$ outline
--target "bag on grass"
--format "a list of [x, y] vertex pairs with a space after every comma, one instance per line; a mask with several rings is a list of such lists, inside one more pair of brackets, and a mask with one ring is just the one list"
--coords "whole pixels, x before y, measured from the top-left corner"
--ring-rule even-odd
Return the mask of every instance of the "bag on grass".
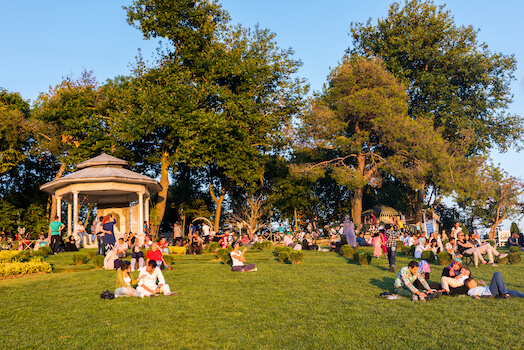
[[114, 299], [115, 297], [113, 293], [108, 290], [105, 291], [100, 294], [100, 297], [103, 299]]

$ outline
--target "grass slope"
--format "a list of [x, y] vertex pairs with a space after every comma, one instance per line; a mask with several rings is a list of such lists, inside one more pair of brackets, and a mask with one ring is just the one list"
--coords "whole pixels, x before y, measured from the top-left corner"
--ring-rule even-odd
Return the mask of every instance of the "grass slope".
[[[115, 272], [93, 269], [92, 264], [72, 266], [72, 252], [46, 258], [57, 271], [77, 271], [64, 273], [43, 274], [0, 280], [0, 344], [2, 349], [68, 349], [72, 348], [99, 349], [127, 349], [131, 348], [158, 349], [479, 349], [522, 349], [524, 337], [518, 326], [524, 315], [524, 299], [498, 300], [474, 300], [468, 297], [447, 297], [424, 303], [414, 303], [405, 298], [392, 301], [375, 298], [376, 294], [391, 288], [394, 276], [387, 268], [387, 259], [374, 259], [371, 266], [359, 266], [334, 253], [306, 252], [303, 265], [280, 264], [270, 251], [250, 252], [246, 254], [248, 262], [255, 262], [259, 271], [252, 273], [233, 273], [211, 255], [177, 257], [173, 270], [163, 272], [172, 289], [180, 294], [176, 297], [161, 297], [150, 299], [132, 298], [100, 299], [99, 294], [106, 289], [114, 290]], [[524, 290], [524, 266], [504, 266], [495, 267], [484, 266], [473, 271], [476, 278], [482, 278], [489, 282], [494, 271], [500, 270], [510, 289]], [[438, 280], [442, 268], [432, 264], [432, 280]], [[400, 256], [396, 266], [405, 266], [410, 259]]]

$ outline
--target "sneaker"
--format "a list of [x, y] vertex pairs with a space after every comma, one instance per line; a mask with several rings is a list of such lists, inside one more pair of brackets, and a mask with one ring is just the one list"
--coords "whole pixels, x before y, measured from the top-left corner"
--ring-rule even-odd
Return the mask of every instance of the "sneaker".
[[395, 273], [395, 267], [393, 266], [391, 266], [390, 269], [391, 272]]
[[172, 292], [168, 294], [165, 294], [165, 296], [177, 296], [178, 293], [176, 292]]
[[258, 271], [258, 270], [259, 269], [255, 268], [251, 271], [255, 272]]
[[418, 295], [417, 294], [413, 294], [412, 297], [412, 301], [418, 301], [419, 299]]
[[501, 259], [506, 257], [509, 255], [506, 253], [502, 253], [500, 254], [499, 254], [498, 258]]
[[494, 263], [489, 264], [494, 267], [497, 267], [498, 265]]
[[418, 297], [420, 301], [424, 301], [425, 302], [426, 301], [425, 297], [421, 296], [418, 296]]

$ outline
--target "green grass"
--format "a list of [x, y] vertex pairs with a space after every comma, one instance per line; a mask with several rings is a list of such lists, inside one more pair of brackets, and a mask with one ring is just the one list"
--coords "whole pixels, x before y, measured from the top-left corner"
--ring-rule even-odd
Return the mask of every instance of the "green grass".
[[[100, 299], [99, 294], [106, 289], [113, 291], [115, 286], [115, 272], [95, 269], [92, 263], [73, 266], [72, 253], [64, 253], [46, 258], [59, 273], [43, 274], [0, 280], [0, 343], [3, 349], [66, 349], [75, 348], [100, 349], [349, 349], [522, 349], [524, 337], [518, 327], [524, 316], [524, 299], [501, 300], [497, 299], [475, 300], [468, 297], [444, 297], [433, 301], [415, 303], [405, 298], [392, 301], [375, 298], [378, 293], [391, 288], [394, 276], [387, 268], [387, 259], [373, 259], [370, 266], [359, 266], [334, 253], [306, 252], [302, 265], [280, 264], [270, 250], [246, 253], [247, 262], [254, 262], [259, 271], [252, 273], [233, 273], [212, 255], [194, 256], [178, 256], [172, 270], [163, 272], [167, 281], [178, 296], [147, 299], [135, 298]], [[500, 270], [510, 289], [524, 290], [524, 266], [504, 266], [495, 267], [484, 266], [473, 271], [475, 278], [482, 278], [489, 282], [493, 272]], [[432, 280], [437, 281], [442, 268], [432, 264]], [[410, 259], [400, 256], [396, 266], [405, 266]]]

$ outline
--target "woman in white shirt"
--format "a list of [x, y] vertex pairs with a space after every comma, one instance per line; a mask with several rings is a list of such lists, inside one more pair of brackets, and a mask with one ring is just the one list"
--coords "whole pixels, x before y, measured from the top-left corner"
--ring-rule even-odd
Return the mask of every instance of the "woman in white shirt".
[[232, 259], [232, 271], [247, 272], [253, 271], [257, 271], [254, 264], [252, 264], [244, 265], [245, 261], [244, 252], [246, 251], [247, 247], [242, 251], [239, 250], [239, 243], [240, 242], [236, 241], [232, 243], [233, 250], [230, 254]]

